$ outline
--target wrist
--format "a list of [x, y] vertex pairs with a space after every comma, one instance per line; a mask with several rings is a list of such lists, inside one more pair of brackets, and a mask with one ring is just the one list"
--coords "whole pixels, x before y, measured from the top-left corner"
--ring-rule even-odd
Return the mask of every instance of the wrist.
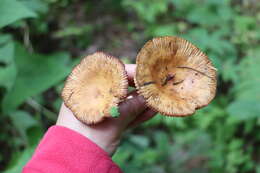
[[108, 155], [112, 156], [116, 149], [119, 143], [119, 139], [114, 137], [112, 132], [97, 128], [94, 126], [88, 126], [81, 122], [73, 116], [72, 112], [64, 105], [62, 105], [58, 119], [56, 123], [56, 125], [64, 126], [65, 127], [77, 132], [78, 133], [86, 137], [105, 151]]

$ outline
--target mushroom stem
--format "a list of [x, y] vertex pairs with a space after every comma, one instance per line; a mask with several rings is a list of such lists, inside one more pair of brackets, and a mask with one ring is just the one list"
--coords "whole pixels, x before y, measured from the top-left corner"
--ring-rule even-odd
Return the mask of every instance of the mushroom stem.
[[169, 81], [173, 79], [175, 75], [169, 75], [169, 73], [166, 77], [165, 81], [163, 82], [162, 86], [165, 86], [168, 82]]
[[203, 75], [208, 77], [209, 78], [214, 79], [210, 76], [209, 76], [206, 74], [196, 69], [189, 67], [183, 66], [179, 66], [175, 68], [182, 68], [192, 70], [197, 72]]

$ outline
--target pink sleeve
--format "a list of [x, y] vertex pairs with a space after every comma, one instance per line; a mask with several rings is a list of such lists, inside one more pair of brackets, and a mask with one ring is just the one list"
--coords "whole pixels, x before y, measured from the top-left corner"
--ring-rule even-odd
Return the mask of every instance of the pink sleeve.
[[45, 173], [53, 172], [58, 173], [102, 173], [121, 173], [121, 171], [117, 165], [113, 163], [113, 162], [106, 152], [94, 143], [87, 138], [76, 132], [65, 127], [59, 126], [52, 126], [47, 132], [41, 141], [36, 150], [30, 161], [27, 163], [23, 169], [23, 173], [34, 173], [38, 172]]

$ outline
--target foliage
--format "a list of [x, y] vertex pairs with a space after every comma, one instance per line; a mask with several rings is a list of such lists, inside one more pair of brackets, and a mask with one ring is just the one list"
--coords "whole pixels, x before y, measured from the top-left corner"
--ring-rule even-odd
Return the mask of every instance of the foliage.
[[110, 112], [111, 116], [115, 118], [120, 116], [120, 114], [118, 110], [118, 107], [112, 107], [110, 110]]
[[55, 122], [61, 101], [59, 94], [63, 85], [63, 81], [75, 63], [79, 61], [78, 57], [100, 49], [121, 57], [124, 62], [134, 62], [134, 57], [144, 42], [152, 37], [166, 35], [177, 35], [187, 39], [205, 51], [218, 69], [218, 91], [215, 100], [208, 106], [198, 111], [195, 116], [184, 118], [171, 118], [158, 115], [141, 126], [134, 129], [125, 135], [121, 145], [113, 159], [126, 173], [137, 172], [161, 173], [176, 172], [198, 172], [202, 173], [213, 172], [244, 173], [255, 172], [260, 173], [260, 77], [260, 5], [257, 1], [205, 0], [142, 0], [136, 1], [130, 0], [90, 1], [54, 0], [0, 0], [0, 7], [0, 115], [1, 126], [0, 141], [0, 169], [7, 173], [19, 172], [30, 157], [39, 140], [48, 127]]

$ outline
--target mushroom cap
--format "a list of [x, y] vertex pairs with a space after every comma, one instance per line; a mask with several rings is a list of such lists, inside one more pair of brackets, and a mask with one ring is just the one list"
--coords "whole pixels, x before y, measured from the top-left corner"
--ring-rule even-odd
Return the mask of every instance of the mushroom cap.
[[115, 107], [126, 97], [127, 93], [128, 83], [127, 76], [124, 64], [118, 59], [101, 52], [98, 52], [91, 55], [87, 56], [73, 69], [71, 73], [68, 77], [62, 92], [62, 97], [66, 106], [72, 111], [76, 118], [84, 123], [89, 124], [95, 124], [101, 121], [106, 117], [111, 117], [109, 112], [112, 107]]
[[151, 40], [146, 43], [138, 54], [136, 62], [137, 65], [135, 77], [135, 84], [139, 94], [144, 97], [148, 106], [162, 114], [168, 116], [184, 116], [191, 115], [199, 108], [206, 106], [214, 98], [216, 91], [216, 86], [217, 82], [216, 75], [216, 71], [209, 59], [202, 51], [189, 42], [181, 38], [172, 36], [167, 36], [165, 37], [158, 37]]

